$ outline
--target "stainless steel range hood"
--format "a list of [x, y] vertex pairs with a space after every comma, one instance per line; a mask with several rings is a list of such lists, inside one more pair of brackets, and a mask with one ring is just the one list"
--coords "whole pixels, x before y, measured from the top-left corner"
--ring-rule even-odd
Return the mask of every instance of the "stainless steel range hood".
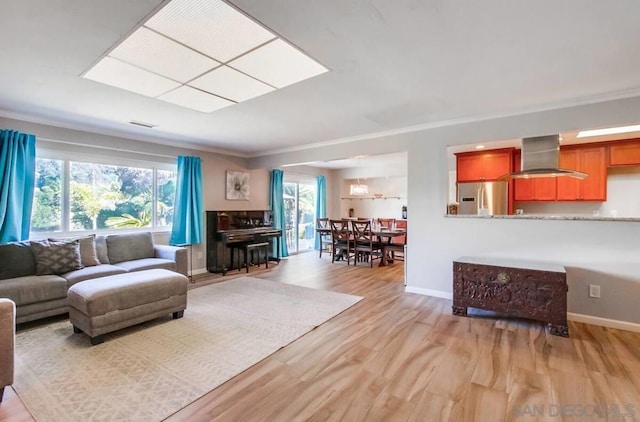
[[508, 174], [500, 177], [500, 180], [508, 180], [514, 178], [558, 177], [562, 177], [567, 176], [582, 179], [586, 178], [588, 174], [581, 172], [572, 170], [562, 169], [558, 168], [559, 158], [559, 135], [549, 135], [545, 136], [526, 138], [522, 138], [521, 171]]

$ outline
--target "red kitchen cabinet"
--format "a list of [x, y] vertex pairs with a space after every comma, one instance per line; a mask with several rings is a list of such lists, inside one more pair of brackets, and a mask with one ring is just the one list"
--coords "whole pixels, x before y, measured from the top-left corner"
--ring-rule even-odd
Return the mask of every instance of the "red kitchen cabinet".
[[500, 177], [512, 172], [513, 171], [512, 162], [512, 156], [513, 150], [510, 149], [506, 151], [498, 151], [494, 152], [488, 151], [483, 156], [483, 162], [484, 180], [496, 180]]
[[512, 158], [513, 148], [505, 148], [507, 149], [488, 150], [488, 151], [460, 153], [456, 154], [457, 172], [457, 182], [466, 182], [495, 181], [501, 176], [512, 172]]
[[615, 167], [616, 166], [621, 166], [640, 165], [640, 139], [636, 139], [628, 142], [616, 142], [611, 144], [609, 148], [609, 166]]
[[535, 199], [541, 201], [552, 201], [556, 199], [557, 195], [557, 189], [556, 178], [550, 177], [546, 177], [544, 178], [535, 178], [534, 181]]
[[[526, 179], [522, 178], [514, 179], [514, 200], [519, 201], [552, 201], [556, 200], [556, 178], [550, 177], [544, 177], [542, 178], [532, 178]], [[515, 171], [521, 171], [521, 152], [519, 149], [515, 154]]]
[[589, 176], [582, 180], [570, 177], [562, 177], [557, 179], [557, 193], [556, 198], [560, 201], [606, 201], [606, 181], [607, 177], [606, 164], [606, 150], [604, 146], [589, 147], [581, 146], [576, 147], [566, 147], [560, 149], [559, 164], [560, 168], [580, 171], [585, 173]]
[[[580, 180], [572, 177], [562, 176], [557, 183], [557, 199], [563, 201], [574, 201], [580, 199]], [[579, 170], [579, 165], [578, 163], [579, 149], [561, 149], [559, 155], [559, 167], [563, 169], [574, 170]]]
[[482, 179], [483, 171], [483, 158], [479, 155], [476, 154], [472, 155], [457, 155], [457, 182], [477, 181]]

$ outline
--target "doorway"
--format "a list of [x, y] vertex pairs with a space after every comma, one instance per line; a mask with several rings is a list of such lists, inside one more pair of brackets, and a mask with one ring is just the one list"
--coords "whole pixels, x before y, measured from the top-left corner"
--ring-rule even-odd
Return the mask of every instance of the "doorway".
[[311, 178], [307, 180], [297, 177], [293, 178], [289, 177], [285, 173], [284, 190], [285, 230], [285, 236], [289, 253], [292, 254], [314, 250], [315, 230], [315, 215], [316, 209], [317, 187], [315, 179]]

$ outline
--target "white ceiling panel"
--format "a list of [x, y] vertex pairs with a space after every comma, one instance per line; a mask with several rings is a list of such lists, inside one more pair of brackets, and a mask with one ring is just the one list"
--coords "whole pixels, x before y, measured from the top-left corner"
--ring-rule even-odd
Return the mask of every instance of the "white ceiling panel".
[[272, 33], [227, 4], [219, 0], [173, 0], [148, 21], [144, 24], [170, 37], [202, 52], [219, 61], [227, 61], [275, 37]]
[[229, 63], [230, 66], [255, 77], [269, 84], [280, 88], [312, 77], [328, 71], [325, 67], [315, 61], [280, 39], [277, 39]]
[[244, 101], [264, 94], [273, 91], [274, 88], [241, 73], [226, 66], [222, 66], [191, 82], [190, 85], [232, 100], [238, 102]]
[[220, 65], [220, 63], [171, 40], [146, 28], [141, 27], [108, 55], [118, 59], [180, 82], [186, 82], [203, 73]]
[[83, 77], [102, 83], [148, 96], [154, 97], [175, 88], [180, 85], [179, 83], [128, 64], [113, 58], [105, 57], [95, 66], [86, 73]]
[[192, 109], [205, 113], [209, 113], [234, 104], [234, 103], [218, 97], [187, 86], [182, 86], [159, 97], [161, 100]]

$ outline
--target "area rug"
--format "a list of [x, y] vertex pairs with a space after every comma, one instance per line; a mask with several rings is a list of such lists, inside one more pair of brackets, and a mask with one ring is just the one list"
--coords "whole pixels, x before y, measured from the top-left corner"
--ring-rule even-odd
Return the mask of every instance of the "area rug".
[[16, 340], [16, 372], [14, 388], [37, 421], [160, 421], [361, 300], [361, 297], [313, 289], [247, 277], [235, 279], [190, 290], [188, 294], [188, 306], [182, 319], [172, 320], [168, 317], [107, 335], [103, 344], [91, 346], [87, 335], [74, 333], [68, 320], [17, 333]]

